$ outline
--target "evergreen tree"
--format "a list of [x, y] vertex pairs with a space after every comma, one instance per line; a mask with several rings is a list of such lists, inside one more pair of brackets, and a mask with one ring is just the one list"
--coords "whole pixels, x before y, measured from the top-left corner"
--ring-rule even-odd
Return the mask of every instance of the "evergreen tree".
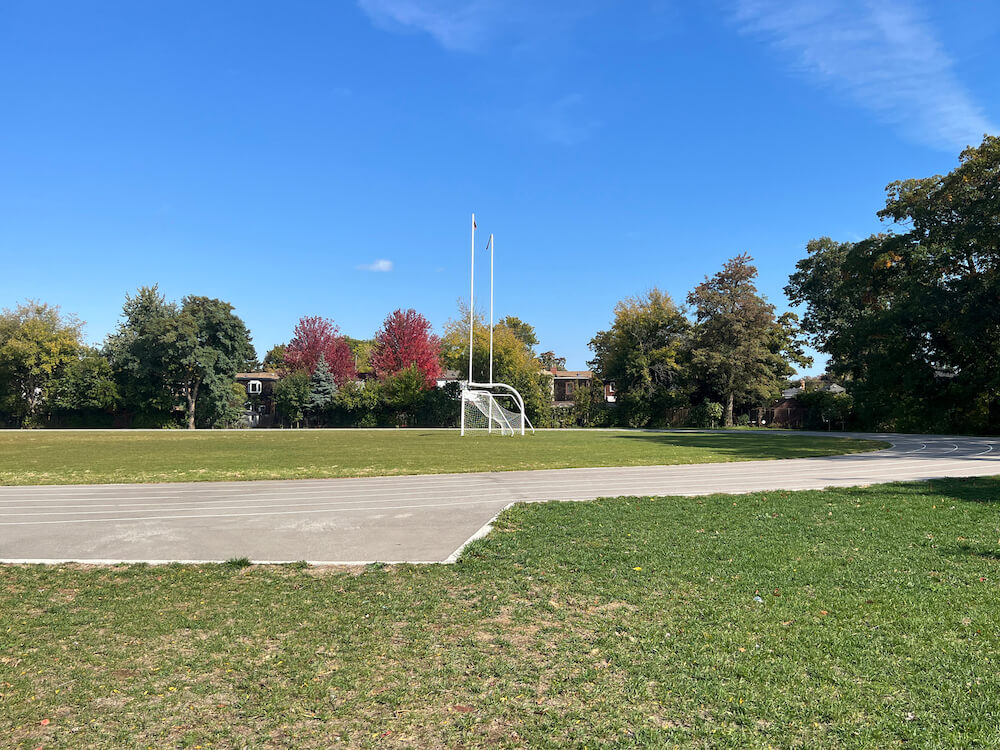
[[335, 380], [326, 362], [325, 355], [321, 352], [318, 358], [315, 369], [309, 379], [309, 390], [305, 405], [305, 414], [315, 420], [320, 419], [324, 413], [332, 404], [337, 392]]

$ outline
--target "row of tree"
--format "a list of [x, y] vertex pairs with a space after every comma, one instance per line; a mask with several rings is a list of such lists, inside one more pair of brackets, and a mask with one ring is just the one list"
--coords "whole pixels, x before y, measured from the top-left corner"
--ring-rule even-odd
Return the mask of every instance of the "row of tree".
[[[372, 340], [344, 337], [332, 320], [314, 316], [300, 319], [288, 343], [276, 346], [258, 364], [247, 327], [227, 302], [192, 295], [171, 303], [153, 286], [126, 296], [121, 322], [100, 350], [83, 345], [78, 321], [45, 304], [29, 303], [0, 315], [0, 418], [13, 425], [105, 425], [214, 427], [236, 425], [260, 399], [236, 384], [236, 373], [265, 368], [281, 375], [273, 393], [279, 423], [290, 425], [452, 425], [458, 416], [456, 388], [436, 389], [436, 382], [444, 369], [465, 373], [469, 364], [469, 313], [465, 308], [436, 337], [428, 320], [413, 310], [391, 312]], [[589, 424], [666, 425], [678, 410], [696, 403], [712, 422], [718, 419], [708, 404], [722, 402], [722, 422], [732, 425], [735, 408], [763, 403], [777, 394], [795, 363], [805, 364], [793, 315], [778, 316], [753, 285], [756, 271], [745, 254], [732, 260], [688, 295], [692, 318], [659, 290], [619, 303], [612, 326], [593, 337], [595, 385], [578, 390], [574, 410], [552, 410], [550, 369], [566, 366], [552, 351], [536, 354], [538, 342], [533, 326], [511, 315], [502, 319], [492, 332], [492, 370], [490, 331], [482, 317], [473, 316], [473, 378], [508, 383], [521, 393], [534, 424]], [[618, 407], [606, 405], [602, 380], [616, 383]]]
[[747, 254], [728, 260], [722, 270], [696, 287], [686, 298], [692, 313], [676, 305], [667, 294], [655, 289], [640, 297], [625, 299], [617, 304], [611, 328], [597, 333], [590, 344], [595, 356], [589, 364], [600, 379], [615, 382], [617, 393], [616, 423], [634, 426], [666, 426], [674, 423], [673, 415], [694, 405], [714, 415], [713, 404], [721, 404], [719, 417], [724, 425], [733, 426], [736, 410], [765, 405], [774, 400], [793, 373], [792, 363], [808, 367], [812, 360], [805, 354], [794, 314], [776, 315], [774, 307], [755, 288], [756, 269]]
[[[794, 314], [779, 315], [755, 287], [756, 270], [747, 254], [738, 256], [688, 294], [683, 308], [657, 289], [617, 304], [611, 326], [592, 338], [594, 385], [575, 393], [575, 409], [552, 412], [548, 368], [566, 366], [552, 351], [537, 353], [534, 327], [514, 317], [504, 318], [493, 332], [493, 378], [519, 389], [534, 424], [562, 423], [655, 426], [676, 424], [679, 412], [698, 424], [733, 424], [737, 413], [769, 404], [798, 365], [807, 366], [802, 333], [830, 357], [830, 374], [848, 389], [846, 396], [808, 390], [801, 398], [827, 421], [869, 429], [1000, 432], [1000, 139], [988, 135], [980, 146], [962, 152], [959, 166], [947, 175], [891, 183], [881, 217], [891, 228], [859, 242], [811, 241], [785, 289], [790, 299], [806, 308], [801, 330]], [[12, 425], [182, 424], [191, 428], [235, 424], [243, 413], [248, 394], [235, 384], [235, 373], [264, 367], [281, 373], [274, 396], [285, 424], [451, 424], [457, 416], [456, 390], [434, 388], [443, 368], [465, 372], [469, 362], [469, 314], [465, 309], [436, 337], [427, 319], [412, 310], [392, 312], [373, 339], [359, 340], [341, 335], [334, 322], [317, 316], [300, 319], [288, 344], [276, 347], [258, 364], [247, 328], [226, 301], [193, 296], [169, 303], [154, 286], [126, 297], [121, 323], [100, 350], [83, 345], [80, 321], [46, 304], [30, 303], [0, 313], [0, 420]], [[478, 316], [473, 323], [473, 377], [480, 382], [489, 379], [489, 329]], [[602, 381], [616, 384], [617, 405], [605, 404]]]

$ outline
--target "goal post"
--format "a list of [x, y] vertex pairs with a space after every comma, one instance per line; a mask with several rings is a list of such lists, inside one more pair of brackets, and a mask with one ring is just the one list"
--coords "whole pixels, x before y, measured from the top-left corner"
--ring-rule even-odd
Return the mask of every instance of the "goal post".
[[494, 381], [493, 353], [494, 347], [494, 236], [491, 232], [486, 246], [490, 252], [489, 348], [488, 365], [488, 383], [476, 383], [473, 376], [473, 353], [475, 336], [475, 234], [477, 227], [475, 214], [472, 214], [471, 226], [469, 324], [469, 366], [468, 379], [461, 390], [460, 434], [464, 436], [467, 432], [485, 432], [489, 434], [512, 435], [525, 435], [526, 428], [535, 431], [526, 414], [524, 401], [520, 393], [512, 386]]
[[487, 384], [472, 383], [461, 391], [462, 410], [461, 415], [461, 432], [463, 436], [468, 432], [484, 432], [488, 434], [507, 435], [526, 435], [526, 428], [535, 431], [526, 414], [523, 400], [518, 392], [512, 387], [501, 383]]

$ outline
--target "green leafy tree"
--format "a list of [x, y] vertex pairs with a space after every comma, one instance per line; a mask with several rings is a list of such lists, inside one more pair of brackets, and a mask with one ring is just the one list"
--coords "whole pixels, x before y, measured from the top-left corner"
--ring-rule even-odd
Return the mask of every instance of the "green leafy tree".
[[606, 412], [606, 406], [604, 396], [604, 386], [599, 379], [595, 378], [588, 384], [575, 389], [573, 393], [574, 409], [574, 414], [577, 425], [583, 427], [595, 426]]
[[344, 337], [354, 359], [357, 372], [371, 372], [372, 370], [370, 359], [374, 343], [374, 339], [357, 339], [349, 337]]
[[[533, 355], [528, 345], [502, 322], [494, 328], [494, 345], [493, 380], [512, 386], [520, 393], [525, 402], [526, 413], [535, 426], [543, 426], [547, 422], [550, 405], [551, 376], [542, 372], [541, 364]], [[468, 310], [460, 307], [459, 320], [447, 323], [442, 341], [442, 361], [445, 367], [467, 373], [469, 364], [469, 325]], [[489, 328], [481, 316], [476, 316], [474, 328], [473, 365], [473, 380], [486, 383], [489, 379]]]
[[533, 353], [534, 348], [539, 343], [533, 326], [514, 316], [507, 316], [499, 321], [499, 324], [504, 326]]
[[220, 300], [196, 296], [185, 296], [180, 306], [167, 302], [156, 287], [142, 287], [135, 296], [127, 296], [123, 311], [123, 320], [105, 345], [105, 351], [115, 372], [125, 404], [139, 414], [167, 417], [179, 398], [183, 404], [187, 426], [193, 430], [197, 425], [212, 426], [228, 419], [231, 386], [236, 374], [254, 362], [256, 357], [245, 325], [233, 312], [232, 306]]
[[67, 366], [76, 360], [81, 349], [81, 323], [73, 317], [61, 315], [59, 308], [32, 301], [0, 313], [0, 396], [3, 400], [2, 408], [22, 424], [33, 424], [40, 418], [52, 384], [57, 380]]
[[373, 427], [382, 423], [384, 414], [381, 386], [377, 381], [368, 381], [362, 384], [354, 381], [349, 381], [339, 388], [334, 401], [332, 412], [332, 417], [335, 423], [345, 426]]
[[202, 407], [207, 417], [203, 426], [210, 426], [218, 421], [219, 412], [223, 412], [230, 398], [231, 385], [236, 375], [255, 359], [249, 333], [243, 321], [234, 314], [232, 305], [217, 299], [197, 296], [186, 296], [178, 313], [168, 320], [162, 340], [164, 347], [164, 365], [168, 381], [183, 399], [188, 429], [195, 429], [199, 393], [205, 385], [203, 397], [213, 402]]
[[298, 370], [281, 378], [274, 386], [274, 397], [276, 409], [281, 416], [292, 426], [298, 426], [304, 418], [309, 396], [310, 382], [310, 374], [304, 370]]
[[692, 426], [702, 428], [717, 428], [724, 415], [724, 407], [719, 403], [704, 399], [703, 402], [693, 407], [690, 413], [689, 420]]
[[134, 296], [126, 294], [121, 320], [115, 332], [107, 337], [103, 351], [109, 361], [119, 392], [122, 407], [135, 418], [135, 423], [147, 425], [163, 425], [168, 421], [176, 400], [166, 373], [167, 350], [164, 340], [169, 323], [178, 315], [177, 305], [168, 302], [155, 285], [151, 287], [141, 287]]
[[555, 369], [559, 371], [564, 371], [566, 368], [566, 363], [567, 361], [565, 357], [557, 357], [554, 351], [547, 351], [539, 354], [539, 360], [543, 367], [548, 370]]
[[786, 314], [776, 319], [773, 306], [758, 293], [754, 283], [757, 273], [749, 255], [744, 254], [727, 261], [722, 270], [698, 286], [688, 296], [688, 303], [694, 307], [697, 323], [693, 332], [689, 357], [693, 376], [719, 396], [724, 406], [724, 425], [732, 425], [735, 402], [759, 403], [776, 398], [785, 379], [794, 372], [791, 362], [806, 366], [812, 362], [804, 353], [798, 337], [795, 315]]
[[654, 288], [643, 296], [626, 298], [618, 303], [614, 310], [614, 320], [609, 330], [597, 332], [589, 345], [595, 356], [588, 364], [603, 382], [615, 382], [618, 407], [624, 422], [637, 427], [666, 420], [666, 411], [685, 402], [683, 370], [681, 358], [690, 325], [684, 314], [666, 293]]
[[382, 379], [381, 386], [381, 394], [383, 402], [394, 416], [397, 426], [405, 427], [412, 423], [414, 413], [423, 400], [427, 391], [425, 377], [417, 365], [413, 364], [408, 367]]
[[986, 136], [979, 147], [963, 150], [958, 167], [948, 174], [894, 182], [888, 186], [886, 205], [879, 215], [891, 229], [856, 243], [836, 243], [826, 238], [811, 242], [785, 290], [793, 302], [807, 306], [803, 325], [817, 346], [831, 355], [830, 370], [847, 381], [859, 422], [867, 428], [946, 431], [1000, 431], [1000, 190], [1000, 137]]
[[271, 348], [266, 354], [262, 364], [263, 370], [269, 372], [276, 372], [285, 368], [285, 356], [286, 344], [278, 344]]
[[48, 405], [51, 412], [64, 418], [72, 416], [84, 422], [99, 414], [110, 416], [118, 406], [119, 396], [113, 373], [109, 362], [97, 349], [90, 347], [81, 347], [77, 357], [67, 363], [51, 384]]

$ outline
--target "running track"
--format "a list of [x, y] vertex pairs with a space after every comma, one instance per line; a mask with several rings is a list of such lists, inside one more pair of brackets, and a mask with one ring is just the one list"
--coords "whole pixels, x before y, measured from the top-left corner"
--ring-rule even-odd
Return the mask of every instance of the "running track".
[[453, 561], [466, 542], [486, 532], [493, 517], [514, 501], [581, 500], [620, 495], [691, 495], [822, 488], [941, 477], [1000, 475], [1000, 438], [853, 434], [891, 442], [892, 447], [879, 452], [835, 457], [714, 464], [553, 470], [352, 479], [134, 485], [0, 487], [0, 562], [220, 561], [245, 556], [258, 563], [305, 560], [315, 563], [432, 562]]

